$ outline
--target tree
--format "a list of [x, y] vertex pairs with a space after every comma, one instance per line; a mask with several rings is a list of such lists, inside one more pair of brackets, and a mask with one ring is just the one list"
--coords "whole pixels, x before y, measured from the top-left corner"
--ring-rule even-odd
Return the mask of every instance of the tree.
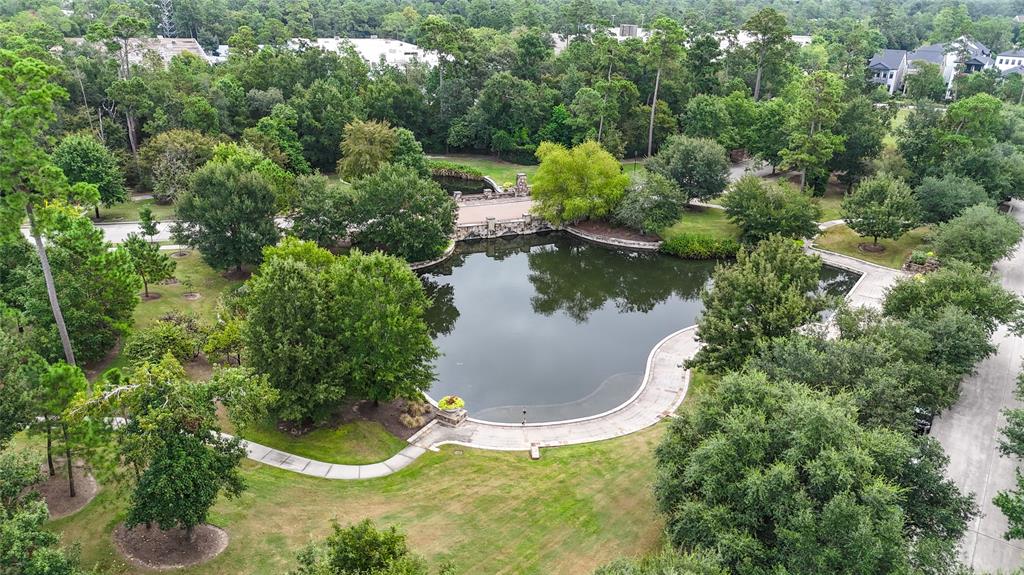
[[843, 148], [834, 155], [829, 166], [829, 171], [840, 172], [839, 180], [847, 185], [848, 192], [861, 179], [870, 173], [871, 161], [878, 156], [883, 147], [883, 139], [889, 130], [883, 115], [867, 97], [858, 96], [847, 102], [837, 120], [835, 131], [845, 136]]
[[620, 224], [648, 234], [655, 234], [677, 222], [688, 199], [675, 183], [657, 173], [647, 172], [643, 180], [635, 183], [628, 188], [622, 201], [616, 208], [613, 217]]
[[801, 173], [800, 188], [802, 192], [810, 176], [813, 189], [822, 193], [828, 178], [827, 166], [835, 154], [843, 150], [845, 135], [834, 132], [843, 106], [844, 90], [843, 83], [835, 74], [825, 71], [818, 71], [797, 81], [790, 87], [786, 97], [791, 102], [788, 108], [789, 118], [787, 122], [788, 140], [786, 148], [779, 152], [785, 167], [798, 169]]
[[648, 51], [646, 56], [650, 64], [654, 66], [656, 70], [655, 82], [650, 105], [650, 114], [647, 143], [647, 157], [651, 156], [653, 151], [655, 112], [658, 102], [658, 96], [663, 68], [668, 64], [680, 60], [685, 52], [683, 46], [686, 39], [686, 35], [683, 29], [676, 21], [666, 17], [661, 17], [652, 22], [652, 34], [644, 44]]
[[787, 103], [781, 98], [774, 98], [769, 100], [758, 102], [755, 109], [754, 119], [751, 128], [750, 146], [748, 151], [760, 159], [770, 164], [773, 170], [783, 162], [782, 151], [786, 148], [788, 141], [788, 135], [785, 128], [789, 116]]
[[[47, 575], [88, 575], [81, 568], [76, 554], [60, 547], [60, 536], [52, 531], [48, 526], [49, 516], [46, 503], [35, 497], [21, 502], [9, 509], [0, 509], [0, 554], [4, 574]], [[21, 470], [28, 473], [29, 465], [35, 470], [35, 461], [21, 463]]]
[[761, 340], [783, 336], [812, 319], [825, 305], [822, 297], [812, 294], [818, 285], [821, 264], [818, 258], [805, 255], [797, 242], [778, 236], [773, 236], [751, 249], [741, 249], [734, 265], [717, 267], [713, 275], [712, 287], [704, 289], [701, 297], [705, 308], [698, 325], [698, 338], [703, 344], [699, 352], [687, 365], [719, 373], [742, 366]]
[[753, 175], [747, 175], [733, 184], [729, 193], [724, 196], [723, 204], [730, 220], [741, 229], [743, 241], [754, 244], [774, 234], [796, 239], [812, 237], [818, 232], [817, 221], [820, 217], [820, 210], [808, 195], [797, 190], [787, 183], [768, 183]]
[[[48, 254], [58, 298], [66, 305], [66, 329], [73, 337], [73, 355], [87, 362], [98, 361], [104, 357], [130, 323], [143, 284], [136, 274], [126, 251], [103, 240], [103, 231], [95, 227], [89, 219], [74, 215], [65, 219], [46, 235]], [[31, 266], [21, 268], [16, 272], [24, 280], [19, 297], [26, 324], [32, 327], [27, 333], [31, 348], [52, 363], [62, 356], [62, 339], [52, 316], [45, 279], [40, 277], [34, 261]]]
[[942, 178], [926, 177], [914, 191], [914, 195], [921, 209], [922, 220], [929, 223], [941, 223], [949, 220], [960, 214], [966, 208], [980, 204], [990, 205], [991, 201], [985, 189], [971, 179], [950, 174], [945, 174]]
[[148, 299], [150, 295], [148, 289], [149, 283], [162, 281], [173, 277], [176, 264], [167, 254], [160, 251], [160, 246], [146, 241], [138, 234], [130, 233], [122, 245], [128, 253], [135, 271], [142, 280], [144, 289], [144, 297]]
[[54, 282], [42, 235], [48, 226], [46, 221], [37, 221], [36, 209], [53, 202], [77, 203], [81, 205], [95, 205], [99, 193], [94, 186], [82, 183], [70, 187], [61, 170], [55, 166], [43, 146], [49, 126], [56, 119], [55, 104], [67, 97], [67, 93], [50, 80], [58, 73], [58, 69], [32, 57], [25, 57], [6, 49], [0, 49], [0, 118], [0, 187], [3, 191], [4, 201], [0, 203], [0, 234], [8, 238], [20, 234], [21, 223], [27, 217], [46, 285], [46, 291], [67, 364], [75, 365], [75, 357]]
[[0, 330], [0, 379], [3, 383], [0, 387], [0, 452], [4, 449], [11, 437], [25, 429], [32, 421], [34, 414], [32, 408], [32, 381], [31, 374], [36, 366], [42, 364], [43, 360], [36, 354], [27, 348], [24, 341], [8, 333], [4, 330]]
[[961, 37], [972, 35], [973, 23], [967, 8], [963, 3], [942, 8], [935, 16], [932, 22], [932, 32], [928, 39], [933, 42], [948, 42], [956, 40]]
[[269, 140], [283, 155], [285, 159], [283, 167], [293, 173], [298, 174], [308, 174], [311, 169], [303, 154], [303, 150], [298, 135], [295, 130], [299, 119], [294, 109], [285, 104], [278, 104], [273, 107], [270, 115], [260, 119], [254, 128], [247, 129], [246, 134], [257, 134]]
[[321, 420], [345, 397], [359, 397], [382, 401], [402, 397], [417, 400], [433, 381], [432, 362], [437, 354], [423, 317], [429, 304], [419, 280], [403, 260], [377, 253], [367, 255], [355, 249], [349, 256], [337, 257], [309, 242], [286, 238], [279, 246], [267, 248], [265, 261], [247, 285], [244, 339], [253, 369], [268, 376], [270, 385], [281, 393], [275, 409], [279, 417], [290, 421]]
[[[291, 572], [291, 575], [347, 575], [351, 574], [374, 575], [428, 575], [429, 571], [427, 564], [422, 558], [412, 553], [408, 546], [405, 535], [400, 533], [394, 526], [384, 530], [378, 530], [368, 518], [361, 522], [344, 528], [334, 522], [332, 533], [322, 541], [311, 544], [301, 551], [298, 556], [299, 568]], [[442, 564], [438, 575], [454, 575], [453, 567], [449, 564]]]
[[941, 225], [935, 235], [934, 242], [935, 251], [942, 259], [957, 259], [971, 263], [986, 270], [997, 261], [1009, 255], [1021, 240], [1022, 232], [1020, 224], [1012, 217], [1002, 213], [988, 205], [976, 205], [966, 209], [958, 216]]
[[754, 15], [743, 25], [742, 29], [754, 36], [749, 48], [754, 54], [756, 63], [756, 73], [753, 91], [753, 97], [755, 101], [760, 100], [763, 75], [766, 68], [770, 66], [777, 66], [779, 60], [784, 58], [791, 43], [790, 35], [785, 16], [772, 8], [768, 7], [762, 9]]
[[48, 366], [39, 374], [35, 391], [35, 400], [46, 436], [46, 455], [50, 474], [53, 475], [55, 471], [52, 454], [52, 434], [54, 424], [60, 429], [64, 451], [69, 493], [70, 497], [76, 497], [76, 489], [73, 472], [74, 462], [72, 455], [72, 444], [69, 433], [70, 423], [65, 413], [71, 405], [76, 394], [86, 392], [87, 380], [80, 368], [61, 362]]
[[946, 99], [947, 84], [938, 65], [927, 62], [918, 62], [914, 64], [917, 69], [915, 73], [908, 76], [905, 82], [907, 95], [916, 100], [928, 100], [932, 102], [942, 102]]
[[260, 263], [262, 247], [276, 243], [279, 233], [274, 219], [276, 200], [272, 183], [260, 171], [248, 169], [230, 160], [211, 160], [193, 175], [191, 189], [180, 198], [176, 211], [182, 238], [189, 244], [199, 249], [204, 260], [213, 267], [220, 269], [234, 268], [240, 271], [244, 265], [254, 265]]
[[181, 363], [193, 359], [197, 347], [195, 339], [183, 326], [169, 321], [159, 321], [150, 326], [136, 330], [127, 339], [121, 354], [130, 364], [157, 363], [169, 354]]
[[593, 141], [586, 141], [570, 149], [559, 144], [544, 142], [537, 149], [536, 156], [540, 161], [540, 165], [533, 179], [532, 195], [536, 203], [533, 208], [538, 215], [553, 224], [572, 223], [588, 218], [601, 218], [610, 215], [622, 198], [630, 179], [622, 172], [620, 163], [599, 144]]
[[[849, 395], [833, 396], [785, 381], [773, 381], [757, 371], [725, 375], [698, 409], [685, 411], [673, 421], [665, 438], [655, 451], [659, 477], [654, 489], [660, 509], [667, 515], [667, 539], [677, 548], [718, 553], [725, 568], [734, 573], [851, 574], [904, 572], [916, 569], [951, 574], [957, 563], [957, 544], [977, 510], [970, 496], [964, 495], [943, 474], [947, 460], [936, 442], [881, 428], [865, 429], [858, 424], [856, 410]], [[871, 549], [870, 554], [853, 550]]]
[[1004, 289], [993, 276], [966, 262], [954, 260], [948, 262], [938, 270], [916, 278], [907, 278], [897, 281], [886, 294], [883, 304], [884, 313], [888, 316], [905, 319], [917, 316], [929, 319], [935, 318], [947, 305], [960, 308], [982, 323], [990, 335], [1002, 324], [1017, 332], [1024, 328], [1024, 302], [1015, 294]]
[[[1006, 539], [1024, 539], [1024, 475], [1019, 467], [1015, 468], [1016, 488], [999, 491], [993, 501], [1006, 517], [1008, 522], [1007, 531], [1002, 535]], [[1003, 456], [1021, 458], [1024, 454], [1024, 409], [1017, 408], [1003, 410], [1003, 414], [1006, 419], [1006, 426], [1000, 429], [1002, 436], [999, 440], [999, 450]], [[1024, 375], [1018, 374], [1016, 390], [1014, 394], [1018, 400], [1024, 397]]]
[[886, 174], [882, 174], [862, 181], [842, 202], [842, 215], [848, 226], [862, 236], [871, 236], [876, 247], [879, 237], [895, 240], [917, 225], [919, 208], [909, 187], [903, 182]]
[[457, 216], [457, 204], [436, 182], [423, 178], [410, 167], [386, 164], [374, 173], [357, 181], [353, 187], [350, 225], [355, 226], [354, 238], [355, 244], [372, 249], [378, 249], [411, 262], [430, 260], [442, 254], [448, 246], [454, 233]]
[[145, 237], [149, 238], [149, 243], [153, 243], [153, 237], [159, 232], [158, 227], [158, 220], [156, 220], [150, 207], [146, 206], [139, 209], [138, 216], [138, 222], [140, 230]]
[[[83, 183], [95, 185], [99, 192], [99, 201], [106, 207], [128, 200], [128, 195], [124, 185], [124, 175], [117, 160], [111, 152], [93, 136], [84, 134], [72, 134], [62, 139], [53, 151], [53, 161], [64, 173], [70, 184]], [[99, 204], [95, 205], [96, 218], [99, 219]]]
[[350, 190], [340, 185], [330, 183], [325, 177], [314, 175], [297, 178], [296, 184], [299, 189], [298, 209], [292, 218], [292, 233], [298, 238], [314, 242], [322, 247], [329, 248], [336, 245], [349, 236], [349, 227], [352, 217], [353, 195]]
[[670, 136], [662, 146], [658, 153], [646, 163], [647, 170], [661, 175], [676, 183], [689, 200], [707, 201], [719, 195], [724, 191], [728, 181], [729, 165], [725, 149], [719, 144], [712, 140], [693, 138], [682, 135]]
[[344, 138], [341, 142], [342, 159], [338, 162], [337, 171], [347, 178], [352, 179], [372, 174], [384, 163], [390, 160], [394, 149], [397, 145], [397, 133], [385, 122], [355, 120], [345, 126]]
[[160, 133], [146, 142], [139, 154], [143, 174], [150, 176], [143, 179], [143, 183], [148, 185], [159, 203], [170, 203], [174, 201], [187, 190], [192, 173], [208, 161], [212, 156], [215, 143], [210, 137], [198, 132], [176, 129]]

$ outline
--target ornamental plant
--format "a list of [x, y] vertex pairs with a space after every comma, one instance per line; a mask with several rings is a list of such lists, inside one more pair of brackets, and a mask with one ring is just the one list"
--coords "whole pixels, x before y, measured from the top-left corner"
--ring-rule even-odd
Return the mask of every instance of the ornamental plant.
[[443, 410], [450, 411], [459, 409], [465, 407], [465, 402], [461, 397], [453, 395], [446, 395], [438, 403], [438, 407]]

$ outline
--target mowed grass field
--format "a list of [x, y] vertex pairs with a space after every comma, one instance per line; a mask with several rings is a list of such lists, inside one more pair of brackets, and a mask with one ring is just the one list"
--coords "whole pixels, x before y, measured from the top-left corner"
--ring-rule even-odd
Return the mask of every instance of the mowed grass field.
[[728, 220], [725, 210], [720, 209], [695, 206], [689, 206], [678, 222], [661, 232], [661, 237], [667, 240], [680, 233], [692, 233], [703, 234], [717, 238], [738, 238], [740, 234], [739, 228]]
[[[661, 546], [663, 522], [655, 510], [651, 484], [655, 478], [652, 451], [667, 425], [661, 424], [642, 432], [606, 442], [543, 450], [542, 460], [532, 462], [526, 453], [492, 452], [449, 446], [436, 453], [428, 452], [403, 472], [383, 478], [363, 481], [333, 481], [308, 477], [245, 460], [242, 470], [249, 489], [238, 499], [218, 501], [209, 521], [227, 530], [231, 539], [226, 551], [208, 564], [175, 571], [184, 575], [282, 574], [295, 567], [295, 554], [307, 543], [328, 534], [333, 520], [345, 525], [369, 517], [382, 526], [396, 525], [406, 533], [413, 549], [435, 563], [449, 558], [461, 574], [546, 574], [585, 575], [614, 557], [647, 553]], [[125, 563], [113, 546], [111, 532], [123, 518], [128, 493], [105, 487], [93, 502], [78, 513], [51, 524], [69, 542], [80, 542], [83, 564], [117, 574], [139, 572]]]
[[839, 253], [888, 267], [900, 269], [913, 250], [922, 248], [930, 231], [929, 227], [920, 227], [909, 231], [897, 240], [879, 239], [878, 243], [885, 247], [885, 251], [878, 253], [861, 250], [858, 245], [872, 243], [872, 238], [861, 237], [845, 225], [837, 225], [821, 233], [814, 241], [815, 247]]

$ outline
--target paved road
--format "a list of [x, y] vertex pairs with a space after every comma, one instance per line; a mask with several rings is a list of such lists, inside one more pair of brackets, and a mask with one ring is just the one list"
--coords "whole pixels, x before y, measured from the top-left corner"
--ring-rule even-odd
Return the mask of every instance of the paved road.
[[[943, 446], [950, 458], [948, 474], [964, 492], [974, 492], [982, 514], [972, 522], [961, 547], [962, 559], [969, 566], [981, 572], [1010, 571], [1024, 565], [1024, 543], [1001, 538], [1008, 524], [1001, 511], [992, 504], [992, 499], [999, 490], [1015, 487], [1015, 469], [1019, 462], [1000, 455], [997, 449], [999, 430], [1006, 422], [1000, 410], [1020, 404], [1013, 396], [1017, 375], [1020, 371], [1024, 340], [1001, 330], [994, 338], [999, 352], [980, 364], [976, 374], [962, 382], [960, 400], [933, 422], [932, 434]], [[1024, 247], [1019, 247], [1015, 253], [995, 266], [1004, 287], [1024, 295]], [[1024, 223], [1024, 204], [1013, 201], [1013, 214]]]

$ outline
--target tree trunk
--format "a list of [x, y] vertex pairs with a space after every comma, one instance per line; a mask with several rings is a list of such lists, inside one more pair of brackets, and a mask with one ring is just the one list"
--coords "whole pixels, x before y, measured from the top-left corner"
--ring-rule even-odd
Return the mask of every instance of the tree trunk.
[[76, 497], [76, 493], [73, 472], [73, 463], [71, 449], [66, 424], [62, 422], [61, 426], [63, 433], [68, 480], [69, 486], [69, 497]]
[[[608, 98], [608, 93], [607, 90], [604, 96], [599, 124], [598, 143], [601, 143], [603, 135], [603, 128]], [[610, 59], [609, 64], [607, 78], [608, 86], [610, 89], [610, 80], [612, 68], [612, 62]]]
[[189, 543], [195, 542], [194, 541], [194, 526], [189, 524], [186, 528], [186, 536]]
[[647, 157], [651, 157], [653, 146], [653, 138], [654, 122], [658, 93], [660, 83], [661, 67], [659, 66], [657, 70], [654, 91], [652, 100], [649, 124], [648, 142], [647, 153]]
[[95, 214], [95, 219], [98, 220], [100, 219], [99, 203], [94, 206]]
[[[40, 234], [36, 226], [32, 204], [28, 203], [26, 207], [30, 227], [43, 273], [50, 305], [60, 337], [66, 361], [69, 365], [76, 365], [75, 357], [58, 299], [47, 253]], [[88, 390], [91, 395], [91, 382]]]
[[144, 275], [140, 275], [140, 276], [144, 283], [144, 295], [148, 300], [149, 296], [148, 287], [148, 282], [145, 276]]
[[127, 111], [125, 115], [130, 146], [132, 151], [133, 157], [136, 161], [137, 165], [137, 157], [138, 151], [137, 136], [135, 130], [134, 119]]
[[50, 477], [55, 476], [55, 469], [52, 454], [52, 425], [48, 416], [45, 417], [46, 425], [46, 453], [49, 473]]
[[1024, 83], [1022, 83], [1022, 88], [1018, 101], [1018, 105], [1020, 105], [1024, 104]]
[[753, 98], [755, 102], [759, 101], [763, 70], [763, 62], [766, 48], [762, 46], [758, 59], [755, 81], [755, 84]]

